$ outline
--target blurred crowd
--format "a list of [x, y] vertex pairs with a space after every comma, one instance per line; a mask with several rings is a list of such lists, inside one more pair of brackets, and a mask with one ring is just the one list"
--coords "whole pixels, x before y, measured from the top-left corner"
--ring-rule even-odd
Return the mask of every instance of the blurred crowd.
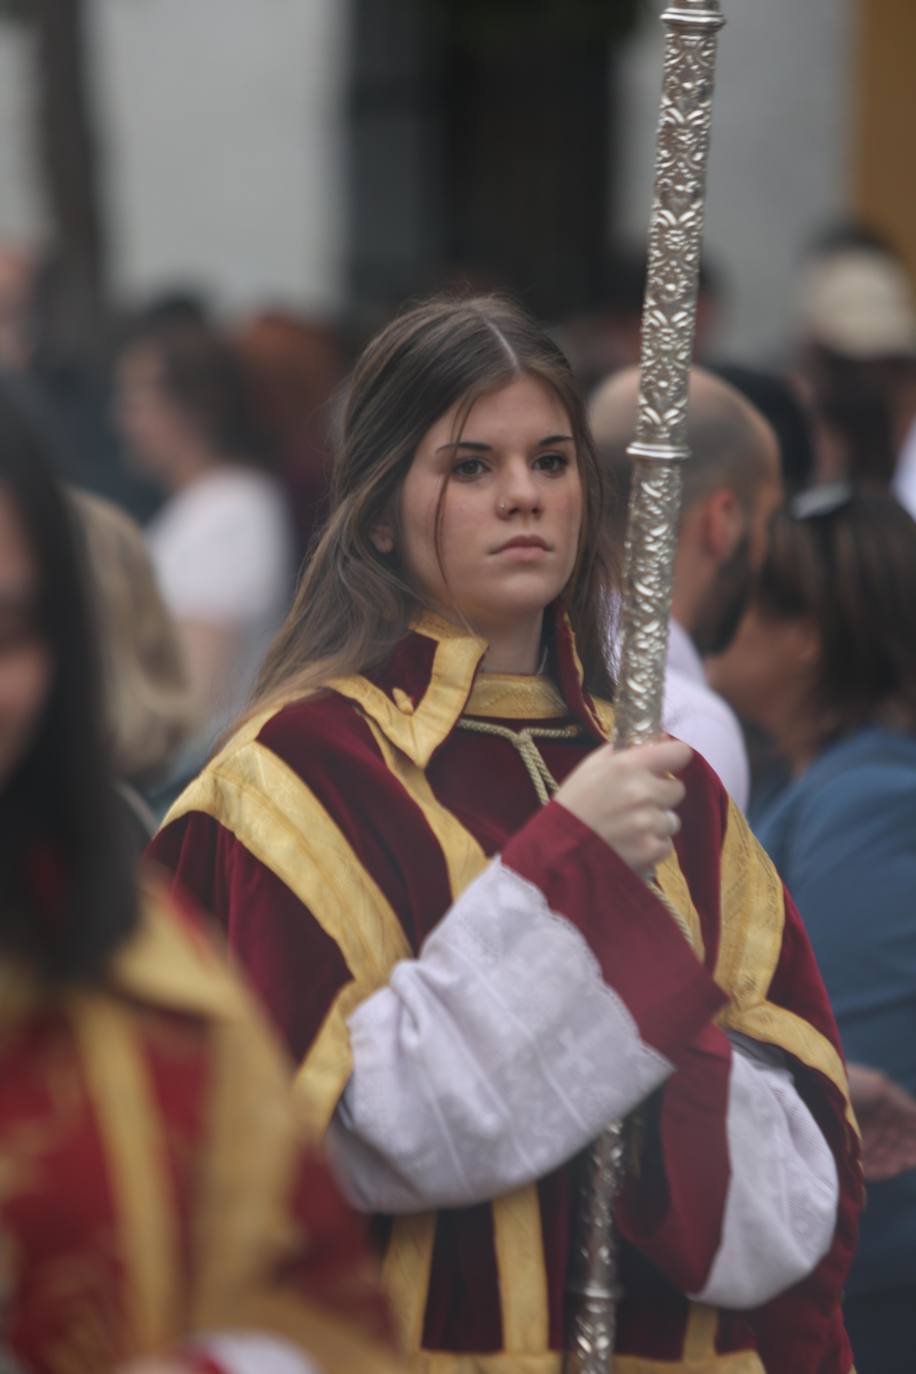
[[[690, 416], [691, 446], [676, 560], [665, 724], [707, 757], [751, 822], [792, 893], [812, 940], [838, 1020], [863, 1133], [869, 1200], [845, 1308], [861, 1371], [903, 1369], [898, 1352], [916, 1349], [916, 299], [895, 247], [860, 225], [825, 232], [799, 264], [795, 342], [768, 368], [721, 356], [718, 340], [729, 289], [711, 264], [703, 268]], [[88, 551], [95, 614], [102, 633], [107, 732], [118, 779], [118, 808], [132, 851], [139, 854], [174, 797], [198, 770], [249, 701], [266, 649], [284, 620], [297, 576], [330, 509], [335, 422], [356, 344], [339, 322], [306, 317], [285, 304], [226, 320], [195, 289], [171, 286], [118, 321], [101, 347], [81, 353], [55, 334], [40, 255], [0, 246], [0, 392], [28, 418], [66, 487]], [[623, 542], [629, 473], [626, 451], [635, 415], [645, 263], [638, 251], [611, 257], [603, 290], [590, 312], [554, 324], [589, 401], [591, 424], [612, 490], [615, 535]], [[17, 632], [12, 620], [0, 633], [0, 659]]]

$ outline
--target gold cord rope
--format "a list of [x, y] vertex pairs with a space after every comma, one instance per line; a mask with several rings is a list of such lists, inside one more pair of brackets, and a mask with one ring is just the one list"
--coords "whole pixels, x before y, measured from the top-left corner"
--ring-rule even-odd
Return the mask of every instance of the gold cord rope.
[[549, 769], [536, 743], [536, 738], [557, 740], [577, 738], [582, 732], [581, 727], [575, 723], [562, 727], [529, 726], [517, 731], [494, 723], [463, 717], [457, 722], [460, 728], [476, 733], [499, 737], [510, 743], [520, 756], [540, 801], [542, 805], [546, 805], [559, 786]]
[[[549, 727], [529, 726], [517, 731], [505, 726], [462, 716], [458, 723], [460, 728], [473, 732], [505, 739], [519, 754], [542, 805], [546, 805], [552, 796], [558, 791], [559, 785], [551, 773], [537, 746], [536, 739], [575, 739], [583, 733], [582, 728], [575, 723], [562, 727]], [[658, 899], [667, 910], [686, 939], [692, 946], [692, 940], [687, 920], [664, 893], [654, 873], [648, 880]]]

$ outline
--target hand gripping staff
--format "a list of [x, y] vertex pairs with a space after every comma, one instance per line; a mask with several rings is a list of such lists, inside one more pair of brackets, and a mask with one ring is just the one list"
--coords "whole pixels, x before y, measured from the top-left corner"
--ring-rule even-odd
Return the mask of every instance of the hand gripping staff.
[[[615, 706], [614, 748], [621, 749], [648, 741], [660, 731], [674, 557], [682, 484], [681, 464], [690, 457], [687, 441], [688, 384], [693, 351], [704, 216], [706, 180], [718, 34], [724, 22], [718, 0], [676, 0], [661, 16], [667, 30], [653, 200], [649, 229], [648, 272], [643, 318], [640, 394], [636, 433], [628, 452], [633, 468], [627, 532], [619, 680]], [[609, 1125], [586, 1153], [568, 1287], [570, 1325], [564, 1374], [609, 1374], [613, 1367], [619, 1292], [612, 1209], [622, 1181], [624, 1146], [623, 1123]]]

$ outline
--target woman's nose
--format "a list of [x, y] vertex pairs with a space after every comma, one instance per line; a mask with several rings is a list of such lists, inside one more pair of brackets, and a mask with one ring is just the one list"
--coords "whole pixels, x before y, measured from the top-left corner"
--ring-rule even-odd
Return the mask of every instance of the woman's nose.
[[507, 516], [515, 512], [531, 513], [539, 510], [541, 503], [540, 489], [530, 468], [525, 464], [511, 470], [507, 473], [501, 489], [498, 505], [500, 514]]

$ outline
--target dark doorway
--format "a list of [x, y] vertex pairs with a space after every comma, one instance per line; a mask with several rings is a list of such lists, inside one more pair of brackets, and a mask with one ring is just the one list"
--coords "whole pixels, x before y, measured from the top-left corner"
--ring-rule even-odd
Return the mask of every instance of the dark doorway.
[[452, 283], [509, 289], [545, 318], [556, 318], [586, 306], [599, 282], [609, 236], [608, 216], [614, 190], [609, 162], [612, 130], [611, 50], [635, 17], [636, 0], [386, 0], [355, 0], [351, 113], [352, 294], [357, 311], [369, 327], [407, 295]]

